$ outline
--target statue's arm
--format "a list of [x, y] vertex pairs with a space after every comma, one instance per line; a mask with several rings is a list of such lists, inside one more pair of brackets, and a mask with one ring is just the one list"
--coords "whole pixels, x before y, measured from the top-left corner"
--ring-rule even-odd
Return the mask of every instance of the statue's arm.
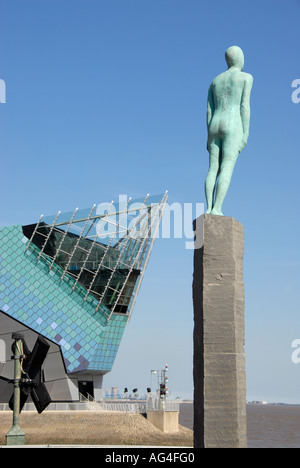
[[209, 125], [211, 121], [214, 111], [214, 106], [213, 93], [211, 87], [209, 89], [207, 103], [207, 126], [209, 129]]
[[246, 146], [248, 139], [249, 135], [250, 119], [250, 96], [253, 83], [253, 79], [252, 75], [248, 74], [247, 74], [244, 85], [243, 94], [242, 94], [240, 110], [243, 128], [243, 137], [242, 146], [240, 150], [240, 151]]
[[[214, 112], [214, 106], [213, 93], [211, 87], [210, 87], [208, 92], [207, 107], [207, 128], [209, 132], [209, 126], [213, 116]], [[207, 148], [208, 150], [208, 146], [207, 144]]]

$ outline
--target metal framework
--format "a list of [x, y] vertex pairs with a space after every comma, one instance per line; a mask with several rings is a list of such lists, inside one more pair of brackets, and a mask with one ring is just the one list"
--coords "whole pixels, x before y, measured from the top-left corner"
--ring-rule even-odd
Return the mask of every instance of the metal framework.
[[76, 210], [72, 213], [63, 214], [59, 211], [56, 216], [46, 218], [42, 215], [32, 231], [26, 250], [36, 251], [37, 260], [46, 262], [50, 272], [54, 268], [60, 272], [60, 281], [72, 281], [72, 293], [76, 290], [81, 292], [83, 303], [92, 296], [96, 313], [100, 308], [108, 323], [113, 314], [119, 313], [126, 314], [130, 318], [159, 227], [168, 196], [166, 191], [164, 195], [152, 197], [148, 195], [142, 200], [128, 200], [123, 206], [117, 205], [112, 201], [104, 213], [97, 214], [98, 209], [96, 204], [89, 210]]

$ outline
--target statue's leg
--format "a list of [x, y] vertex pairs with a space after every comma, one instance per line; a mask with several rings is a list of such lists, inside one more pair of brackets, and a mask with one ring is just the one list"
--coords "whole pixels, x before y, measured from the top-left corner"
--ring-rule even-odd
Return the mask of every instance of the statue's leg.
[[214, 206], [211, 214], [223, 216], [222, 210], [222, 206], [230, 185], [234, 168], [239, 154], [237, 141], [229, 138], [228, 141], [223, 143], [222, 152], [222, 161], [219, 179], [216, 192], [216, 196]]
[[205, 186], [205, 190], [207, 205], [207, 210], [206, 214], [210, 214], [212, 210], [214, 200], [213, 200], [218, 173], [220, 166], [220, 151], [221, 145], [219, 140], [215, 139], [208, 143], [208, 148], [210, 156], [210, 160], [209, 171], [206, 179]]

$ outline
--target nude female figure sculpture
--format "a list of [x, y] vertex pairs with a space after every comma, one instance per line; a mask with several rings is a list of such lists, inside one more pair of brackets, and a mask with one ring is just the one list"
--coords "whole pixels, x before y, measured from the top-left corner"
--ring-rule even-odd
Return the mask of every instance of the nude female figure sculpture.
[[207, 148], [209, 152], [210, 160], [209, 170], [205, 184], [205, 191], [207, 203], [207, 210], [206, 214], [218, 215], [223, 216], [222, 209], [222, 205], [229, 188], [234, 168], [239, 154], [247, 144], [249, 134], [250, 114], [250, 97], [253, 81], [252, 75], [243, 72], [244, 62], [244, 55], [242, 50], [238, 46], [233, 46], [226, 50], [225, 58], [228, 66], [228, 70], [217, 76], [212, 82], [209, 89], [207, 108], [207, 121], [208, 135]]

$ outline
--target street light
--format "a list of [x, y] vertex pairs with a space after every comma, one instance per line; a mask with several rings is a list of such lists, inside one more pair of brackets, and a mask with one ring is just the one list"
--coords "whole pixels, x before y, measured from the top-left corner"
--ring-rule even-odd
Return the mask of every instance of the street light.
[[150, 375], [150, 387], [152, 390], [152, 376], [157, 374], [157, 371], [155, 370], [151, 370]]
[[42, 379], [42, 366], [49, 350], [50, 346], [48, 342], [41, 336], [38, 337], [32, 352], [30, 352], [27, 346], [23, 335], [19, 333], [13, 333], [12, 338], [14, 341], [12, 347], [14, 363], [14, 392], [9, 402], [9, 406], [13, 411], [13, 424], [11, 429], [6, 435], [6, 445], [25, 445], [25, 435], [19, 425], [19, 416], [21, 411], [29, 396], [31, 397], [38, 413], [42, 413], [47, 406], [51, 403], [51, 398]]

